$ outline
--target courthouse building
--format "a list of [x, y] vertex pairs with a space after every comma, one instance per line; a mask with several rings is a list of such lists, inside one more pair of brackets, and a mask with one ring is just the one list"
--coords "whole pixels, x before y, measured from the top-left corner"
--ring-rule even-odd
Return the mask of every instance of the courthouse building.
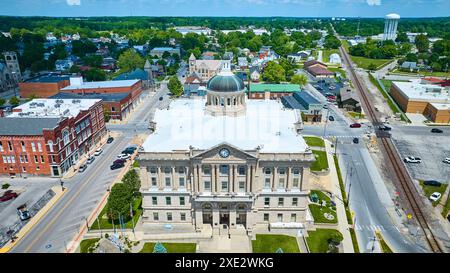
[[190, 233], [210, 229], [216, 234], [225, 230], [229, 232], [240, 230], [250, 235], [259, 228], [290, 228], [303, 229], [311, 217], [308, 210], [309, 178], [310, 166], [315, 159], [311, 151], [298, 131], [301, 122], [300, 113], [295, 110], [283, 109], [282, 104], [273, 100], [246, 100], [245, 96], [246, 88], [243, 82], [230, 71], [230, 62], [224, 62], [220, 73], [208, 81], [206, 98], [188, 99], [177, 99], [166, 109], [157, 111], [155, 115], [154, 133], [149, 136], [143, 145], [144, 151], [139, 156], [141, 184], [141, 191], [143, 195], [143, 214], [144, 230], [149, 234], [180, 233]]

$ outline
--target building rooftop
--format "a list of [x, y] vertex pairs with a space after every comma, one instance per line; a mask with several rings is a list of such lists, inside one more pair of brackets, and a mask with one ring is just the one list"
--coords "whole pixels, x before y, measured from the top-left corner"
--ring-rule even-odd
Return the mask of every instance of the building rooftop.
[[73, 90], [82, 89], [86, 89], [107, 88], [129, 87], [130, 87], [139, 82], [141, 80], [132, 79], [134, 80], [124, 80], [104, 81], [88, 82], [84, 82], [83, 81], [81, 85], [70, 85], [60, 90], [62, 91]]
[[11, 117], [0, 118], [0, 135], [5, 136], [9, 136], [24, 135], [31, 136], [42, 135], [43, 129], [51, 129], [56, 128], [61, 118], [22, 118], [18, 122], [17, 118]]
[[98, 99], [108, 102], [119, 102], [131, 94], [127, 93], [86, 93], [82, 94], [76, 93], [69, 93], [59, 92], [59, 93], [53, 96], [49, 97], [51, 99]]
[[246, 115], [234, 117], [228, 116], [213, 116], [205, 113], [205, 99], [177, 99], [171, 103], [167, 109], [157, 110], [155, 114], [156, 130], [144, 142], [143, 147], [146, 152], [170, 152], [176, 150], [188, 151], [190, 146], [196, 149], [207, 149], [224, 142], [228, 143], [244, 150], [252, 150], [260, 146], [262, 153], [301, 153], [306, 151], [308, 147], [303, 138], [295, 132], [295, 124], [300, 118], [300, 111], [283, 109], [281, 103], [271, 100], [246, 100]]
[[405, 82], [398, 82], [396, 81], [391, 84], [396, 87], [406, 97], [410, 100], [414, 100], [445, 103], [450, 103], [450, 93], [442, 87], [437, 85], [429, 84], [421, 84], [419, 79], [419, 81]]
[[149, 76], [148, 73], [143, 70], [139, 68], [136, 68], [138, 69], [120, 74], [112, 80], [115, 80], [113, 81], [124, 80], [149, 80]]
[[38, 77], [31, 78], [25, 81], [26, 82], [31, 82], [52, 83], [56, 83], [65, 80], [69, 80], [70, 78], [70, 76], [66, 75], [61, 75], [49, 74], [45, 74], [47, 75], [36, 76]]
[[296, 84], [250, 84], [250, 92], [297, 92], [301, 91], [300, 85]]
[[19, 118], [32, 117], [51, 118], [60, 117], [75, 117], [82, 111], [87, 110], [91, 107], [96, 103], [102, 100], [98, 99], [34, 99], [31, 101], [23, 104], [14, 108], [12, 114], [7, 117], [11, 117]]
[[438, 110], [449, 110], [450, 112], [450, 103], [430, 103], [432, 106]]

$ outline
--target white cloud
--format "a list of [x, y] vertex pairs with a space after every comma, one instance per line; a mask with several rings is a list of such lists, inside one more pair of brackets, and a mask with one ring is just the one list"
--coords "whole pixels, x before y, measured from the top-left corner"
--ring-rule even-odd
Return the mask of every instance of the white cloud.
[[71, 6], [78, 5], [78, 6], [81, 5], [81, 0], [66, 0], [67, 4]]
[[381, 5], [381, 0], [366, 0], [367, 4], [370, 6], [377, 6]]

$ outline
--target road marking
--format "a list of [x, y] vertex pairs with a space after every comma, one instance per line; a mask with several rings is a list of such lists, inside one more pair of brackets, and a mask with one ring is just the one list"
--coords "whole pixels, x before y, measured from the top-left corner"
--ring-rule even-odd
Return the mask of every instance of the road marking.
[[[28, 246], [25, 250], [24, 252], [28, 252], [37, 242], [40, 238], [41, 239], [43, 234], [52, 226], [53, 226], [56, 221], [60, 216], [67, 208], [80, 194], [83, 189], [91, 182], [93, 178], [96, 174], [96, 172], [93, 172], [86, 180], [87, 182], [83, 184], [75, 194], [64, 206], [57, 214], [43, 229], [36, 237]], [[104, 165], [109, 161], [104, 160], [99, 167], [101, 166], [103, 169]], [[119, 150], [121, 149], [116, 149], [121, 145], [117, 145], [113, 151]], [[125, 140], [124, 138], [122, 141]]]

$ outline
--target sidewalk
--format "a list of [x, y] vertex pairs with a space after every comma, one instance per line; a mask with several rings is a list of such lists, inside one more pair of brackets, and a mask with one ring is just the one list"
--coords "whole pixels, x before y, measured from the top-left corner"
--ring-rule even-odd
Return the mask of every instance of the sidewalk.
[[0, 248], [0, 253], [6, 253], [14, 247], [40, 220], [57, 202], [68, 190], [69, 189], [62, 190], [60, 186], [55, 186], [51, 188], [55, 193], [55, 196], [52, 197], [44, 207], [40, 209], [38, 213], [32, 217], [28, 223], [16, 234], [16, 238], [14, 242], [9, 242], [2, 248]]
[[329, 165], [330, 173], [332, 184], [332, 192], [334, 196], [334, 200], [336, 203], [336, 210], [338, 221], [338, 230], [342, 233], [343, 237], [343, 241], [342, 242], [344, 253], [354, 253], [353, 244], [352, 242], [346, 215], [343, 200], [341, 193], [339, 182], [335, 165], [332, 153], [330, 151], [332, 150], [329, 141], [325, 140], [325, 147], [327, 150], [327, 157]]

